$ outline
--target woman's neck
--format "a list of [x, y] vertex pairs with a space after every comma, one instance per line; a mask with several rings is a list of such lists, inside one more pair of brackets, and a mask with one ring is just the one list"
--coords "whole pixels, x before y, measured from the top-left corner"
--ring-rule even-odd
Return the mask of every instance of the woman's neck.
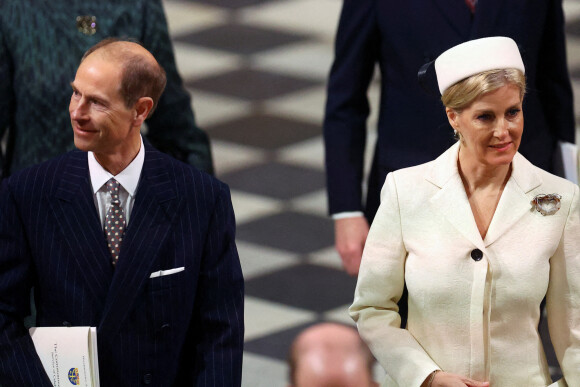
[[467, 193], [469, 197], [473, 192], [484, 190], [502, 190], [509, 178], [511, 173], [511, 164], [494, 166], [486, 165], [480, 163], [470, 158], [464, 157], [460, 147], [458, 161], [458, 169]]

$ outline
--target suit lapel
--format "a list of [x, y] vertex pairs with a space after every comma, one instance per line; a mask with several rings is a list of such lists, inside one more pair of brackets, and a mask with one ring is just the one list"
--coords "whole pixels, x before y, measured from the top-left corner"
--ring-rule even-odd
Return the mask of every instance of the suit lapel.
[[107, 294], [112, 276], [112, 268], [104, 236], [95, 206], [91, 189], [88, 167], [87, 154], [83, 152], [72, 152], [66, 164], [55, 194], [56, 200], [49, 201], [58, 223], [65, 236], [65, 240], [84, 279], [86, 285], [94, 296], [96, 305], [102, 305]]
[[526, 194], [541, 184], [541, 179], [535, 172], [531, 164], [524, 157], [517, 153], [512, 162], [512, 174], [505, 187], [493, 217], [484, 241], [487, 248], [515, 224], [524, 215], [531, 212], [531, 199]]
[[466, 193], [460, 176], [457, 167], [457, 155], [460, 143], [456, 143], [438, 158], [426, 175], [426, 179], [441, 189], [430, 199], [431, 207], [454, 226], [460, 233], [478, 248], [483, 249], [483, 242], [476, 225]]
[[114, 330], [126, 317], [135, 299], [143, 289], [149, 277], [153, 264], [159, 256], [172, 227], [172, 222], [178, 212], [181, 201], [177, 197], [173, 182], [170, 178], [169, 170], [159, 152], [153, 150], [146, 146], [145, 160], [130, 219], [124, 237], [119, 258], [110, 288], [100, 326], [102, 330]]

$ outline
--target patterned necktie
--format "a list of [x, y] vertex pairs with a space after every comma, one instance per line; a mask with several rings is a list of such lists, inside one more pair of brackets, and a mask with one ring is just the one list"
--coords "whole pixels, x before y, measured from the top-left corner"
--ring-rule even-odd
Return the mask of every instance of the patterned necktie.
[[115, 179], [111, 178], [106, 184], [107, 190], [111, 196], [111, 204], [107, 212], [105, 222], [105, 233], [107, 240], [110, 253], [111, 252], [113, 265], [115, 265], [119, 256], [120, 248], [124, 233], [125, 225], [125, 218], [123, 209], [120, 204], [119, 193], [120, 184]]
[[475, 12], [475, 8], [478, 1], [479, 0], [465, 0], [465, 2], [469, 8], [472, 14], [476, 13]]

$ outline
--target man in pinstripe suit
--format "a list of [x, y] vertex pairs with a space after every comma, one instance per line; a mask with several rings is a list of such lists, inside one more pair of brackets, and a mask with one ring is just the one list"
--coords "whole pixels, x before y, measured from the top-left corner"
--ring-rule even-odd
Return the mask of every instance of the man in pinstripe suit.
[[[153, 111], [164, 86], [164, 72], [150, 53], [136, 43], [107, 40], [90, 49], [82, 60], [72, 85], [70, 112], [77, 150], [23, 171], [2, 182], [0, 193], [0, 382], [5, 386], [51, 386], [21, 320], [28, 312], [28, 295], [31, 288], [35, 289], [38, 326], [97, 326], [100, 376], [102, 386], [240, 386], [243, 338], [243, 279], [234, 240], [235, 222], [227, 186], [208, 175], [158, 152], [142, 140], [139, 127]], [[109, 250], [104, 232], [106, 220], [119, 219], [119, 214], [125, 214], [119, 252]], [[119, 185], [118, 200], [106, 188], [113, 177]], [[119, 205], [118, 214], [109, 211]]]

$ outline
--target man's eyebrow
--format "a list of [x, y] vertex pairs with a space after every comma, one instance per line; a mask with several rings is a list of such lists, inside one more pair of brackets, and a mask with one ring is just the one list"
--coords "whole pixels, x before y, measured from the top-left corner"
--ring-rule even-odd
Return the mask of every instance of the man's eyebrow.
[[[107, 105], [108, 103], [106, 99], [98, 95], [89, 94], [85, 94], [85, 96], [87, 99], [91, 99], [96, 101], [104, 105]], [[74, 84], [74, 81], [69, 83], [74, 91], [78, 91], [78, 90]]]

